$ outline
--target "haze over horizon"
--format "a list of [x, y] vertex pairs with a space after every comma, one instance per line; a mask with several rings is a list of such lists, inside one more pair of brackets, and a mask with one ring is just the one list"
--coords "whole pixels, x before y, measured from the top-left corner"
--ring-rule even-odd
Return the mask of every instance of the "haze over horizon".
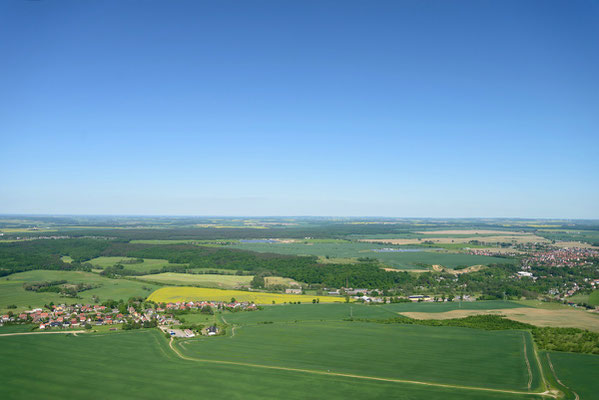
[[599, 78], [599, 3], [585, 0], [573, 2], [556, 1], [454, 2], [387, 1], [374, 4], [356, 1], [207, 3], [191, 1], [166, 2], [47, 2], [9, 1], [0, 3], [0, 48], [5, 62], [0, 63], [0, 214], [263, 216], [367, 216], [452, 218], [493, 217], [599, 219]]

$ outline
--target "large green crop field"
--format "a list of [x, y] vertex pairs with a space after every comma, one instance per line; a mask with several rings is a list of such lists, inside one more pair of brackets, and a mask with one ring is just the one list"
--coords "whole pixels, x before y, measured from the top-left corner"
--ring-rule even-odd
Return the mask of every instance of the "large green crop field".
[[[0, 310], [6, 311], [8, 305], [16, 305], [18, 310], [42, 306], [51, 302], [57, 303], [92, 302], [92, 297], [97, 296], [102, 301], [110, 299], [117, 300], [121, 299], [126, 300], [134, 296], [147, 296], [160, 287], [153, 284], [125, 279], [109, 279], [93, 273], [78, 271], [64, 271], [34, 270], [15, 274], [0, 278]], [[85, 283], [100, 286], [96, 288], [79, 292], [80, 299], [64, 297], [57, 293], [28, 291], [24, 289], [23, 284], [35, 282], [53, 281], [64, 280], [71, 284]]]
[[[215, 399], [345, 399], [349, 398], [372, 399], [390, 398], [404, 400], [444, 399], [449, 400], [492, 400], [539, 399], [539, 396], [463, 389], [383, 381], [291, 371], [185, 360], [180, 358], [169, 348], [167, 340], [156, 329], [120, 333], [70, 336], [58, 335], [36, 335], [0, 337], [0, 373], [2, 377], [2, 398], [7, 399], [40, 398], [49, 399], [78, 398], [145, 399], [164, 399], [176, 397], [182, 399], [210, 398]], [[369, 357], [366, 363], [353, 367], [365, 375], [372, 375], [379, 370], [376, 359]], [[236, 342], [237, 334], [233, 339], [221, 338], [205, 344], [223, 347], [217, 341]], [[328, 354], [335, 356], [341, 348], [332, 347]], [[505, 381], [511, 379], [509, 372], [500, 376]], [[427, 365], [427, 370], [434, 370], [439, 364]], [[516, 359], [499, 362], [505, 366]], [[443, 363], [443, 354], [438, 354], [438, 362]], [[314, 357], [325, 358], [321, 354]]]
[[[515, 390], [526, 390], [529, 377], [524, 356], [524, 342], [528, 348], [528, 353], [532, 358], [532, 342], [529, 333], [518, 331], [484, 331], [472, 329], [443, 327], [433, 328], [424, 326], [351, 322], [302, 322], [247, 325], [236, 327], [235, 337], [222, 337], [186, 340], [178, 346], [185, 356], [227, 361], [371, 376], [478, 387]], [[539, 385], [539, 375], [534, 363], [530, 360], [533, 371], [533, 390]]]
[[570, 389], [580, 396], [580, 400], [592, 400], [597, 399], [599, 392], [599, 379], [597, 379], [599, 372], [599, 356], [587, 354], [561, 353], [557, 352], [542, 353], [543, 358], [549, 355], [549, 359], [559, 380]]
[[509, 263], [512, 259], [456, 253], [429, 251], [425, 249], [414, 249], [419, 251], [399, 252], [381, 252], [373, 251], [389, 247], [381, 244], [339, 240], [323, 241], [308, 240], [291, 243], [246, 243], [242, 242], [233, 244], [229, 247], [259, 252], [266, 252], [295, 255], [310, 255], [343, 259], [346, 263], [348, 259], [366, 258], [364, 257], [375, 258], [392, 267], [403, 269], [417, 269], [427, 265], [434, 265], [438, 264], [450, 268], [462, 265], [486, 265], [496, 263]]

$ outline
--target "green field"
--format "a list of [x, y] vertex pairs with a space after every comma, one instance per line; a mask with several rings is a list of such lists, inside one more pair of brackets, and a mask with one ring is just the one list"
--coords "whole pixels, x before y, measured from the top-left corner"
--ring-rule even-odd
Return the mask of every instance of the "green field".
[[596, 400], [599, 393], [599, 379], [597, 379], [599, 371], [599, 355], [550, 352], [541, 354], [544, 358], [548, 355], [558, 379], [571, 390], [578, 394], [581, 400]]
[[237, 324], [251, 324], [266, 321], [280, 322], [301, 321], [340, 321], [349, 317], [358, 318], [383, 319], [394, 318], [399, 312], [441, 312], [462, 309], [487, 310], [524, 307], [524, 306], [508, 301], [481, 301], [479, 302], [463, 302], [461, 306], [458, 302], [434, 303], [400, 303], [380, 305], [368, 305], [359, 303], [317, 304], [312, 304], [265, 306], [263, 310], [240, 313], [227, 313], [223, 314], [227, 322]]
[[213, 288], [233, 289], [248, 286], [253, 278], [253, 276], [243, 275], [231, 275], [209, 274], [195, 274], [173, 273], [161, 273], [159, 274], [155, 274], [139, 276], [135, 277], [136, 279], [146, 281], [157, 282], [172, 285], [195, 286]]
[[130, 264], [125, 262], [135, 260], [135, 258], [125, 257], [106, 257], [104, 256], [95, 258], [89, 261], [93, 266], [102, 269], [113, 266], [121, 262], [125, 269], [148, 273], [148, 272], [161, 270], [164, 266], [184, 266], [187, 264], [171, 264], [168, 260], [160, 259], [143, 259], [143, 263], [138, 263]]
[[427, 265], [434, 265], [438, 264], [450, 268], [462, 265], [486, 265], [496, 263], [507, 263], [513, 260], [504, 258], [482, 256], [459, 253], [442, 252], [426, 250], [413, 252], [377, 252], [373, 250], [399, 246], [390, 246], [373, 243], [368, 243], [342, 240], [322, 241], [307, 240], [294, 243], [238, 243], [228, 246], [230, 247], [253, 251], [295, 255], [312, 255], [322, 257], [328, 256], [334, 259], [344, 259], [339, 262], [346, 262], [350, 259], [365, 258], [375, 258], [387, 265], [401, 269], [417, 269]]
[[[513, 390], [527, 390], [528, 376], [523, 347], [524, 340], [532, 356], [532, 341], [529, 334], [521, 331], [483, 331], [474, 329], [441, 327], [435, 328], [410, 325], [328, 321], [324, 322], [281, 323], [240, 326], [236, 328], [235, 336], [185, 340], [180, 347], [184, 355], [198, 358], [334, 372], [348, 374], [360, 374], [386, 378]], [[538, 371], [533, 367], [533, 390], [539, 385]]]
[[[93, 273], [78, 271], [63, 271], [35, 270], [15, 274], [0, 278], [0, 310], [7, 311], [7, 305], [18, 305], [16, 311], [33, 307], [40, 307], [51, 302], [69, 304], [79, 302], [92, 303], [92, 296], [99, 296], [100, 302], [110, 299], [117, 300], [121, 299], [125, 300], [134, 296], [147, 296], [160, 286], [126, 279], [109, 279]], [[59, 280], [66, 280], [69, 284], [86, 283], [100, 286], [93, 289], [83, 291], [78, 294], [81, 298], [64, 297], [57, 293], [28, 291], [23, 288], [24, 283], [51, 281]]]
[[[185, 360], [181, 359], [169, 348], [167, 340], [156, 329], [120, 333], [70, 336], [62, 335], [37, 335], [0, 337], [0, 371], [2, 378], [2, 398], [7, 399], [40, 398], [47, 399], [82, 398], [141, 399], [167, 399], [171, 398], [190, 399], [204, 398], [219, 399], [345, 399], [350, 398], [373, 399], [388, 398], [410, 400], [444, 399], [449, 400], [486, 400], [539, 399], [539, 396], [429, 386], [291, 371]], [[509, 366], [521, 370], [516, 354], [509, 354], [498, 361], [497, 367], [492, 366], [485, 376], [496, 377], [506, 385], [522, 386], [522, 379], [511, 371], [496, 371], [498, 367]], [[369, 357], [363, 364], [352, 367], [365, 375], [372, 375], [379, 370], [376, 359]], [[510, 350], [522, 339], [499, 334], [501, 343], [507, 345]], [[443, 359], [442, 354], [438, 354], [434, 364], [425, 367], [434, 374]], [[203, 344], [222, 348], [218, 341], [236, 342], [237, 336], [233, 339], [221, 338]], [[333, 346], [327, 354], [334, 358], [342, 348]], [[469, 381], [477, 381], [480, 370], [474, 372], [475, 377], [464, 376]], [[450, 375], [457, 376], [462, 366], [458, 365]], [[298, 364], [303, 362], [311, 355], [303, 355]], [[389, 332], [382, 332], [382, 336], [390, 340]], [[477, 360], [478, 365], [486, 365], [486, 360]], [[325, 359], [326, 354], [312, 356]], [[464, 374], [473, 368], [465, 366]], [[404, 364], [404, 360], [397, 360], [398, 365]], [[462, 343], [457, 333], [455, 339]]]

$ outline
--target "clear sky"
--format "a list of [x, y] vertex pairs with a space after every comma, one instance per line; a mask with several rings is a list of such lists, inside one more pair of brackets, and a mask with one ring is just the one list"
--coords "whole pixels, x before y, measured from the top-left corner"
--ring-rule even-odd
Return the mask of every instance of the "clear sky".
[[313, 215], [439, 217], [526, 217], [599, 218], [599, 2], [590, 0], [358, 1], [49, 1], [4, 0], [0, 6], [0, 213], [227, 215]]

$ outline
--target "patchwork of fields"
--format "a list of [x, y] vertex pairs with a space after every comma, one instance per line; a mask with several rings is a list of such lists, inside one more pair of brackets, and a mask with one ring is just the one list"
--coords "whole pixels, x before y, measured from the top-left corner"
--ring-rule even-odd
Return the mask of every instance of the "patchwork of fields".
[[243, 242], [232, 244], [230, 247], [253, 251], [294, 255], [312, 255], [324, 258], [325, 263], [327, 256], [334, 259], [342, 259], [342, 263], [361, 258], [375, 258], [388, 265], [400, 269], [418, 269], [428, 265], [442, 265], [448, 268], [454, 268], [458, 266], [485, 265], [496, 263], [510, 263], [513, 259], [447, 252], [443, 251], [432, 251], [426, 248], [396, 249], [405, 251], [381, 251], [389, 246], [376, 243], [369, 243], [352, 241], [331, 240], [327, 241], [298, 241], [290, 243], [251, 243]]
[[[160, 286], [148, 283], [122, 279], [110, 279], [94, 273], [75, 271], [35, 270], [13, 274], [9, 276], [0, 278], [0, 310], [7, 311], [8, 305], [17, 305], [15, 311], [37, 307], [53, 302], [57, 304], [64, 303], [71, 303], [78, 301], [92, 303], [92, 297], [97, 296], [101, 302], [109, 299], [116, 300], [126, 300], [134, 296], [146, 297]], [[80, 300], [62, 296], [58, 293], [29, 291], [24, 289], [24, 283], [55, 281], [65, 280], [69, 283], [76, 284], [83, 283], [99, 286], [92, 289], [79, 292]]]

